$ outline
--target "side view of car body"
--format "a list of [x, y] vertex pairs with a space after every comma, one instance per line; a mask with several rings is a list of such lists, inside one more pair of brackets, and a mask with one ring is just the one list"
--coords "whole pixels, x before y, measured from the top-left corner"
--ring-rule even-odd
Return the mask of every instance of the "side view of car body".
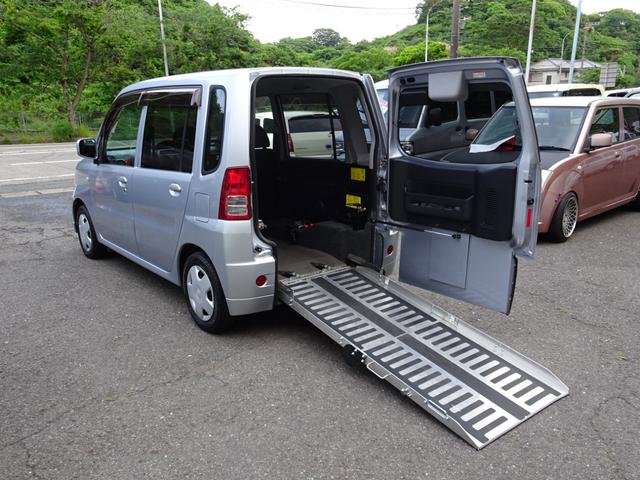
[[[539, 224], [539, 233], [547, 233], [555, 241], [564, 241], [573, 235], [577, 222], [630, 202], [638, 203], [638, 194], [640, 186], [640, 100], [616, 97], [550, 97], [530, 100], [538, 138], [542, 170], [542, 203]], [[472, 146], [489, 145], [494, 152], [517, 149], [519, 132], [513, 117], [513, 106], [505, 105], [479, 134]]]

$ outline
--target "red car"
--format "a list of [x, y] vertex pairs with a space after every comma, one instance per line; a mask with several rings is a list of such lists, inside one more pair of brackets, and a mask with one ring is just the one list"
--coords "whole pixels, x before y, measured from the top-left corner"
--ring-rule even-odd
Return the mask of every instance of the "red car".
[[[542, 170], [542, 199], [538, 233], [547, 233], [553, 241], [564, 242], [574, 233], [577, 222], [627, 203], [640, 207], [638, 196], [640, 183], [640, 99], [609, 97], [550, 97], [530, 100], [537, 132]], [[483, 146], [500, 149], [507, 145], [517, 148], [519, 134], [513, 104], [507, 104], [496, 113], [474, 140], [471, 149]]]

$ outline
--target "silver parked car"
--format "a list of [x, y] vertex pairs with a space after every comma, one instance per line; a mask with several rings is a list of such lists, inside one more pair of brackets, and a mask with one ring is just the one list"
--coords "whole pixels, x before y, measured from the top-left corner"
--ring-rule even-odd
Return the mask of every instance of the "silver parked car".
[[[516, 256], [532, 257], [537, 236], [540, 171], [535, 129], [518, 60], [503, 57], [436, 62], [399, 68], [389, 74], [389, 125], [397, 125], [400, 105], [467, 101], [477, 89], [492, 91], [497, 84], [513, 98], [522, 134], [522, 147], [518, 154], [494, 164], [477, 163], [473, 154], [457, 163], [440, 162], [440, 152], [454, 146], [440, 145], [417, 156], [403, 149], [397, 127], [388, 132], [371, 77], [346, 71], [300, 68], [266, 68], [194, 73], [143, 81], [122, 89], [95, 139], [78, 140], [78, 152], [84, 159], [77, 165], [73, 212], [81, 249], [88, 258], [100, 258], [110, 249], [183, 288], [188, 310], [199, 327], [208, 332], [221, 332], [235, 316], [270, 310], [279, 302], [294, 309], [343, 347], [348, 357], [390, 382], [479, 449], [567, 393], [566, 387], [550, 372], [419, 297], [388, 277], [398, 262], [400, 281], [506, 313], [510, 310], [515, 286]], [[307, 155], [290, 145], [301, 132], [292, 130], [291, 112], [309, 112], [308, 119], [322, 118], [327, 145], [322, 154]], [[501, 388], [506, 382], [489, 384], [481, 374], [495, 367], [511, 381], [523, 397]], [[486, 369], [472, 370], [464, 363], [474, 358], [478, 367], [488, 361]], [[340, 152], [334, 145], [337, 131], [343, 134]]]

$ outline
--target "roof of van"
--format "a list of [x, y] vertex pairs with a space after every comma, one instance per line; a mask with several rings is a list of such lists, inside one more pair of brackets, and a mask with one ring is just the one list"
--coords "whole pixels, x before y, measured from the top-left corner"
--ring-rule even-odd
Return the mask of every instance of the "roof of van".
[[530, 99], [530, 103], [532, 107], [587, 107], [593, 104], [597, 104], [597, 106], [618, 105], [629, 105], [640, 106], [640, 99], [616, 97], [588, 96], [568, 96], [566, 97], [547, 97]]
[[603, 93], [604, 89], [601, 85], [597, 84], [571, 83], [573, 84], [551, 84], [528, 86], [527, 89], [530, 92], [558, 92], [576, 89], [595, 88]]
[[221, 81], [223, 78], [227, 80], [234, 77], [244, 77], [251, 80], [257, 76], [266, 75], [308, 75], [331, 76], [348, 77], [360, 80], [361, 76], [358, 72], [325, 68], [293, 67], [260, 67], [258, 68], [232, 69], [198, 72], [160, 77], [150, 79], [142, 81], [129, 85], [122, 89], [118, 95], [138, 90], [153, 88], [175, 86], [203, 85], [214, 84]]

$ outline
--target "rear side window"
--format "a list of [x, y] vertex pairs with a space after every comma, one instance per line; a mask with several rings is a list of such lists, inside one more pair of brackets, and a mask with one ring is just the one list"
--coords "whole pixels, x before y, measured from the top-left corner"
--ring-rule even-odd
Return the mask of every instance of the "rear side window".
[[226, 92], [220, 87], [212, 87], [210, 93], [209, 108], [206, 125], [204, 152], [202, 171], [205, 174], [214, 171], [218, 166], [220, 162], [222, 150], [224, 126], [226, 103]]
[[640, 138], [640, 107], [624, 107], [623, 110], [624, 132], [624, 140], [628, 140], [638, 138]]
[[192, 104], [192, 94], [159, 92], [145, 96], [144, 102], [147, 106], [141, 164], [143, 168], [191, 173], [194, 153], [197, 106]]
[[605, 108], [597, 110], [593, 118], [589, 134], [591, 135], [599, 133], [607, 133], [611, 135], [613, 144], [620, 142], [619, 127], [619, 111], [617, 107], [613, 108]]

